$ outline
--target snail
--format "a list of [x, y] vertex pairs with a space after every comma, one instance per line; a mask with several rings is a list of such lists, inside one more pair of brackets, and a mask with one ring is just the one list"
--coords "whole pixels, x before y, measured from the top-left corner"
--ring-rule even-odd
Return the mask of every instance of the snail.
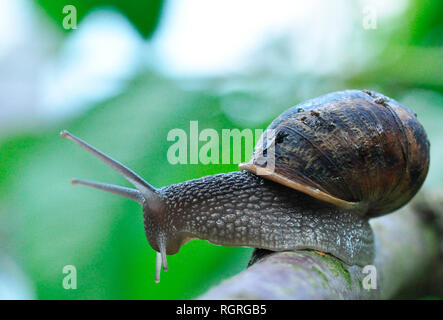
[[167, 256], [178, 252], [182, 245], [196, 237], [217, 245], [254, 247], [276, 251], [310, 249], [328, 253], [351, 265], [368, 265], [374, 260], [374, 237], [368, 219], [390, 213], [406, 204], [417, 192], [425, 180], [429, 165], [429, 143], [424, 128], [418, 121], [415, 113], [394, 100], [374, 91], [364, 90], [345, 90], [324, 95], [289, 108], [272, 122], [257, 143], [250, 161], [239, 165], [239, 171], [208, 176], [160, 188], [155, 188], [131, 170], [65, 130], [61, 132], [61, 136], [72, 140], [124, 176], [136, 189], [91, 181], [74, 179], [71, 183], [86, 185], [135, 200], [142, 206], [146, 236], [149, 243], [156, 252], [156, 283], [160, 278], [161, 268], [167, 270]]

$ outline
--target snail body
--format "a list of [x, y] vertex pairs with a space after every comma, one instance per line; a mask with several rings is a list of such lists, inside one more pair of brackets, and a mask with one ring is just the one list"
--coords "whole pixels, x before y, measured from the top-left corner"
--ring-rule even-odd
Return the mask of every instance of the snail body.
[[[139, 202], [143, 208], [145, 230], [148, 241], [157, 254], [156, 280], [159, 280], [161, 264], [167, 270], [166, 255], [177, 253], [183, 244], [196, 237], [218, 245], [255, 247], [275, 251], [311, 249], [327, 252], [350, 264], [367, 265], [374, 260], [374, 240], [368, 219], [394, 211], [407, 203], [423, 184], [429, 165], [429, 143], [424, 130], [413, 112], [393, 100], [373, 91], [348, 90], [327, 94], [290, 108], [272, 122], [256, 146], [251, 161], [239, 165], [240, 171], [210, 176], [156, 189], [132, 171], [88, 144], [65, 131], [60, 134], [72, 140], [118, 171], [135, 186], [137, 190], [91, 181], [73, 180], [73, 184], [83, 184], [127, 197]], [[273, 132], [271, 139], [266, 135]]]
[[[296, 191], [243, 170], [242, 171], [219, 174], [161, 188], [159, 192], [163, 197], [167, 207], [166, 211], [170, 214], [162, 224], [170, 228], [164, 233], [179, 236], [170, 242], [181, 245], [176, 247], [171, 246], [167, 254], [174, 254], [182, 244], [193, 238], [204, 239], [214, 244], [228, 246], [245, 246], [278, 251], [314, 248], [319, 251], [328, 252], [350, 264], [369, 264], [373, 257], [373, 236], [367, 220], [347, 210], [321, 201], [301, 192]], [[145, 215], [145, 229], [151, 246], [156, 241], [155, 237], [149, 239], [158, 232], [152, 229], [156, 224], [149, 220], [151, 215]]]

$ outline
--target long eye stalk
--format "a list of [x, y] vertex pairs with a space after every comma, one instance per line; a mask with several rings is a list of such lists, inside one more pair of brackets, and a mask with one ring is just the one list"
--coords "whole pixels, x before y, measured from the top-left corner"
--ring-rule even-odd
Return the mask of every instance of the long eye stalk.
[[[143, 205], [145, 201], [154, 205], [159, 202], [158, 191], [152, 186], [133, 171], [114, 159], [65, 130], [62, 130], [60, 134], [62, 138], [66, 138], [77, 144], [90, 153], [118, 172], [136, 187], [137, 190], [115, 185], [92, 181], [76, 179], [71, 180], [73, 185], [79, 184], [84, 185], [122, 196], [134, 200]], [[165, 243], [162, 241], [160, 245], [160, 251], [156, 253], [156, 270], [155, 281], [160, 282], [160, 275], [162, 264], [164, 272], [168, 269], [167, 264]]]
[[148, 201], [157, 197], [157, 190], [133, 171], [117, 161], [90, 145], [84, 141], [71, 134], [68, 131], [64, 130], [60, 134], [63, 138], [67, 138], [80, 146], [93, 155], [101, 160], [106, 164], [118, 172], [136, 187], [141, 193]]

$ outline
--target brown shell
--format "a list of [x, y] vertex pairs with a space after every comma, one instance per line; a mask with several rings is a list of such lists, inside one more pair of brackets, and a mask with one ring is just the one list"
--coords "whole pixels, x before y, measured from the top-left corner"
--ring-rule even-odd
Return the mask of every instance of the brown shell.
[[[414, 196], [424, 182], [429, 166], [429, 143], [424, 129], [417, 119], [414, 113], [394, 100], [374, 91], [347, 90], [324, 95], [293, 107], [289, 109], [272, 122], [268, 128], [276, 135], [270, 140], [266, 140], [266, 132], [256, 146], [251, 161], [240, 165], [240, 169], [245, 169], [320, 199], [345, 208], [351, 208], [369, 217], [379, 216], [400, 208]], [[268, 153], [274, 147], [276, 157], [271, 157]], [[266, 168], [271, 162], [276, 167], [272, 170]]]

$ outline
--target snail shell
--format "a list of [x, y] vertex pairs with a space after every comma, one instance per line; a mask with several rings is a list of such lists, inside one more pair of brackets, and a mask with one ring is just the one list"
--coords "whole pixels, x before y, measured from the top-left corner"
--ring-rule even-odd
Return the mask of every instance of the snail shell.
[[[253, 156], [249, 163], [241, 164], [240, 168], [256, 173], [261, 169], [267, 174], [262, 176], [322, 200], [344, 208], [351, 209], [366, 217], [376, 217], [398, 209], [410, 200], [420, 188], [427, 174], [429, 165], [429, 143], [424, 129], [413, 112], [394, 100], [374, 91], [348, 90], [327, 94], [290, 108], [273, 121], [267, 129], [276, 133], [270, 143], [264, 134], [255, 147]], [[275, 149], [275, 158], [270, 158], [267, 152], [271, 142]], [[275, 161], [273, 171], [266, 172], [269, 161]]]

